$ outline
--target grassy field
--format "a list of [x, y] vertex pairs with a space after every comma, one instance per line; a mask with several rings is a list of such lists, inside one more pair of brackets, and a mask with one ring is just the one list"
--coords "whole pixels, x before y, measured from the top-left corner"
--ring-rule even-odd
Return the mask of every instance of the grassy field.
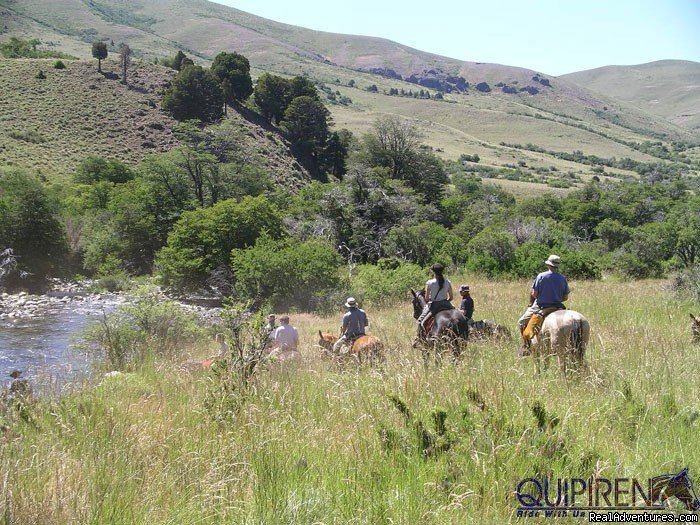
[[[385, 369], [339, 369], [319, 357], [314, 335], [318, 329], [335, 331], [339, 316], [292, 315], [292, 321], [301, 331], [303, 361], [292, 368], [271, 368], [260, 373], [246, 397], [236, 398], [238, 410], [226, 413], [222, 397], [215, 395], [217, 380], [212, 372], [184, 373], [177, 365], [188, 356], [151, 362], [136, 373], [109, 378], [53, 402], [41, 401], [28, 409], [32, 423], [18, 422], [0, 436], [0, 515], [5, 523], [215, 524], [362, 523], [498, 524], [516, 522], [514, 488], [523, 477], [646, 477], [690, 467], [691, 476], [700, 476], [700, 451], [696, 445], [700, 391], [692, 373], [700, 364], [700, 347], [691, 345], [688, 314], [692, 305], [672, 299], [663, 281], [623, 282], [573, 282], [570, 307], [584, 313], [592, 324], [592, 341], [586, 357], [588, 370], [568, 379], [554, 366], [538, 374], [532, 361], [514, 358], [515, 343], [472, 343], [460, 364], [427, 369], [409, 343], [413, 329], [408, 301], [381, 308], [367, 307], [372, 333], [386, 341], [389, 357]], [[529, 283], [470, 280], [477, 307], [475, 318], [492, 318], [511, 327], [520, 314]], [[389, 397], [397, 396], [414, 414], [408, 424]], [[437, 410], [446, 413], [444, 436], [436, 432], [432, 417]], [[436, 440], [432, 449], [421, 442], [415, 428], [422, 425]], [[213, 354], [215, 345], [206, 342], [190, 350], [193, 356]], [[537, 403], [545, 409], [539, 420], [532, 413]]]

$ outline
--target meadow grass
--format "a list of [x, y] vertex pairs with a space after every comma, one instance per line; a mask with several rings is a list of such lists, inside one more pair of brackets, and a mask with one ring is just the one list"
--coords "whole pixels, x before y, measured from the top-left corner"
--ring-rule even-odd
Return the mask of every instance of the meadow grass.
[[[235, 411], [223, 411], [215, 372], [186, 373], [172, 360], [151, 360], [135, 373], [108, 378], [56, 400], [38, 400], [0, 436], [0, 523], [112, 523], [116, 524], [227, 523], [263, 524], [284, 523], [505, 523], [516, 522], [514, 490], [523, 477], [646, 477], [690, 467], [691, 476], [700, 473], [700, 453], [696, 445], [700, 394], [693, 374], [700, 362], [700, 347], [691, 345], [688, 314], [692, 305], [671, 298], [663, 281], [625, 282], [573, 282], [570, 307], [586, 314], [592, 325], [592, 340], [586, 356], [588, 371], [565, 377], [554, 364], [538, 373], [533, 360], [515, 358], [516, 342], [472, 342], [460, 363], [425, 368], [417, 351], [410, 347], [413, 325], [408, 297], [385, 308], [367, 307], [372, 333], [386, 342], [388, 359], [383, 370], [349, 367], [342, 370], [320, 358], [315, 335], [318, 330], [336, 331], [340, 316], [291, 315], [301, 334], [302, 361], [294, 367], [261, 370], [248, 392], [235, 398]], [[476, 304], [475, 318], [492, 318], [512, 328], [524, 305], [529, 282], [494, 282], [469, 278]], [[204, 341], [188, 353], [201, 357], [215, 352], [214, 342]], [[434, 417], [442, 411], [446, 415], [444, 433], [436, 428]], [[413, 413], [408, 422], [396, 407], [402, 403]], [[532, 410], [537, 404], [545, 409], [538, 421]]]

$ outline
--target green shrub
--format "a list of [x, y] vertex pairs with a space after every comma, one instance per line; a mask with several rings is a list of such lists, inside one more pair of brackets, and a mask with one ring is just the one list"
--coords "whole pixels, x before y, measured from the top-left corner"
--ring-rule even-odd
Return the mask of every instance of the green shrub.
[[180, 289], [195, 289], [201, 287], [212, 270], [229, 264], [231, 250], [244, 248], [254, 245], [259, 236], [264, 232], [272, 239], [280, 239], [283, 235], [282, 219], [277, 209], [263, 196], [245, 197], [240, 203], [233, 200], [222, 201], [210, 208], [185, 212], [169, 234], [167, 244], [158, 254], [157, 262], [164, 284]]
[[386, 251], [404, 258], [421, 266], [427, 266], [436, 262], [440, 262], [448, 266], [454, 263], [461, 263], [464, 259], [464, 243], [455, 235], [444, 227], [433, 222], [424, 222], [419, 224], [405, 227], [399, 226], [392, 229], [387, 237], [386, 246]]
[[66, 69], [66, 66], [64, 62], [60, 60], [56, 60], [53, 65], [54, 69], [60, 69], [58, 70]]
[[34, 130], [30, 130], [26, 131], [11, 131], [8, 135], [13, 139], [35, 144], [38, 144], [46, 142], [46, 140], [38, 131]]
[[43, 70], [39, 70], [39, 71], [35, 76], [36, 79], [45, 79], [47, 78]]
[[516, 242], [512, 234], [493, 228], [487, 228], [475, 236], [467, 245], [468, 260], [466, 268], [471, 271], [484, 274], [492, 277], [501, 274], [508, 273], [511, 269], [515, 260]]
[[422, 287], [426, 279], [426, 271], [418, 265], [394, 259], [380, 259], [376, 265], [361, 265], [357, 267], [350, 283], [351, 293], [363, 303], [367, 302], [377, 305], [394, 302], [397, 298], [409, 298], [408, 292], [410, 288]]
[[192, 314], [187, 313], [174, 302], [166, 300], [152, 289], [145, 288], [138, 291], [128, 302], [102, 318], [99, 324], [90, 329], [86, 337], [87, 343], [97, 343], [105, 351], [109, 366], [114, 370], [135, 370], [154, 356], [177, 357], [184, 348], [203, 335], [203, 330], [198, 327]]
[[293, 308], [305, 310], [320, 310], [330, 305], [328, 299], [341, 283], [338, 270], [341, 260], [334, 247], [325, 241], [318, 239], [300, 242], [295, 239], [274, 240], [266, 235], [262, 237], [250, 248], [232, 250], [231, 263], [235, 278], [236, 291], [240, 297], [258, 302], [265, 301], [279, 312]]

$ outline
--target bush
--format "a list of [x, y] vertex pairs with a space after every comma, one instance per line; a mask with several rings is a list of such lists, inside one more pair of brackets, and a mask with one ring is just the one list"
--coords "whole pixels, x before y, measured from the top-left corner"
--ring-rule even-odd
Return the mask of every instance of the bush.
[[45, 79], [47, 78], [43, 70], [39, 70], [39, 71], [35, 76], [36, 79]]
[[97, 343], [105, 352], [110, 367], [114, 370], [135, 370], [155, 356], [176, 357], [185, 347], [203, 334], [202, 329], [198, 327], [192, 314], [188, 314], [174, 302], [166, 300], [151, 289], [141, 289], [129, 302], [108, 315], [104, 315], [100, 323], [89, 330], [86, 339], [88, 343]]
[[408, 298], [408, 292], [410, 288], [422, 287], [426, 279], [426, 271], [416, 264], [390, 259], [380, 259], [376, 265], [361, 265], [357, 267], [355, 273], [350, 282], [351, 293], [362, 302], [367, 302], [377, 305], [393, 302], [397, 299]]
[[184, 212], [168, 236], [167, 244], [157, 255], [157, 264], [165, 284], [180, 289], [196, 289], [203, 285], [212, 270], [229, 264], [231, 250], [247, 248], [254, 245], [259, 236], [264, 232], [272, 239], [280, 239], [283, 235], [282, 220], [277, 209], [263, 196], [257, 197], [246, 197], [239, 203], [233, 200], [222, 201], [210, 208]]
[[285, 311], [293, 308], [305, 310], [320, 310], [329, 306], [328, 296], [341, 284], [338, 269], [341, 263], [340, 257], [330, 244], [321, 240], [313, 240], [301, 242], [295, 239], [276, 240], [264, 235], [250, 248], [233, 250], [231, 256], [231, 265], [235, 276], [236, 290], [240, 297], [259, 303], [268, 302], [276, 311]]
[[700, 305], [700, 265], [695, 265], [695, 266], [687, 268], [675, 275], [672, 284], [673, 289], [680, 295], [688, 298], [698, 305]]
[[444, 227], [433, 222], [424, 222], [416, 225], [405, 227], [395, 227], [389, 232], [386, 242], [386, 252], [402, 257], [421, 266], [427, 266], [436, 262], [440, 262], [448, 266], [454, 263], [459, 263], [465, 261], [463, 244], [458, 237]]
[[513, 235], [493, 228], [487, 228], [475, 236], [467, 245], [468, 260], [466, 268], [471, 271], [484, 274], [491, 277], [501, 274], [508, 273], [511, 269], [515, 260], [516, 241]]
[[60, 69], [58, 70], [66, 69], [66, 66], [64, 62], [60, 60], [56, 60], [53, 65], [54, 69]]

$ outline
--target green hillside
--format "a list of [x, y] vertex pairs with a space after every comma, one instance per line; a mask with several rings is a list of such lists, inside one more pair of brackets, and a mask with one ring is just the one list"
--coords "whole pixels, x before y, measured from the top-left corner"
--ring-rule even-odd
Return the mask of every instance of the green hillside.
[[[128, 87], [121, 84], [116, 61], [103, 62], [104, 75], [96, 72], [96, 62], [64, 60], [67, 69], [53, 69], [54, 60], [0, 59], [0, 139], [0, 164], [27, 168], [48, 176], [69, 174], [87, 155], [97, 155], [134, 164], [148, 154], [171, 150], [179, 144], [173, 130], [176, 122], [160, 109], [162, 93], [175, 71], [138, 60], [130, 68]], [[234, 111], [229, 111], [229, 122], [237, 131], [244, 149], [280, 181], [295, 185], [297, 181], [309, 177], [289, 152], [288, 147], [280, 135], [249, 121]], [[46, 79], [35, 78], [40, 69], [45, 73]]]
[[[109, 2], [102, 0], [17, 1], [0, 0], [0, 15], [7, 21], [0, 40], [16, 35], [38, 37], [45, 48], [62, 50], [88, 59], [91, 42], [103, 38], [111, 46], [125, 41], [144, 62], [173, 55], [180, 48], [205, 66], [219, 51], [238, 51], [250, 59], [254, 76], [267, 71], [284, 75], [307, 75], [323, 88], [337, 128], [346, 127], [357, 134], [366, 131], [378, 117], [391, 113], [413, 121], [420, 127], [424, 141], [443, 157], [454, 160], [462, 154], [478, 154], [482, 164], [498, 169], [515, 166], [528, 174], [524, 179], [547, 179], [551, 173], [565, 174], [569, 181], [585, 180], [597, 173], [593, 165], [562, 158], [576, 150], [599, 158], [629, 158], [639, 162], [654, 163], [669, 159], [642, 144], [647, 142], [684, 143], [683, 150], [700, 142], [700, 134], [638, 107], [632, 102], [593, 92], [570, 81], [521, 68], [456, 60], [416, 50], [384, 39], [327, 33], [282, 24], [204, 0], [123, 1]], [[635, 172], [612, 167], [605, 172], [615, 176], [635, 176]], [[387, 95], [391, 91], [409, 94], [429, 93], [432, 99]], [[434, 99], [439, 87], [443, 100]], [[527, 181], [518, 189], [527, 192]], [[376, 92], [367, 91], [372, 85], [377, 87]]]
[[679, 125], [696, 131], [700, 129], [700, 63], [690, 61], [672, 60], [665, 60], [645, 64], [630, 66], [609, 66], [565, 75], [559, 78], [567, 80], [607, 96], [626, 102], [652, 114], [663, 117]]

